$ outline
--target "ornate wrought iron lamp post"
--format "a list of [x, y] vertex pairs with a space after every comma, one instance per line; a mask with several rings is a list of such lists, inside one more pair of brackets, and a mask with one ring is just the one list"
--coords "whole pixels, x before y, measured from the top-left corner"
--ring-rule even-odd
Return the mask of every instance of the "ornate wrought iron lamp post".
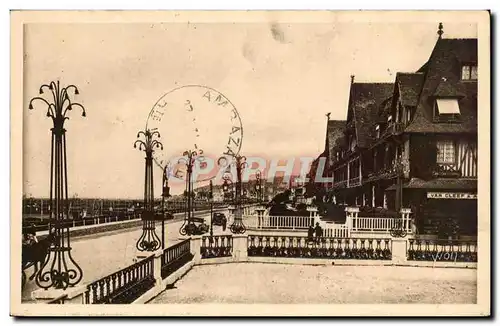
[[193, 168], [197, 159], [202, 158], [203, 150], [199, 149], [200, 150], [188, 150], [183, 153], [183, 157], [178, 160], [179, 163], [183, 163], [187, 166], [186, 186], [186, 190], [187, 214], [184, 222], [179, 231], [180, 235], [193, 235], [197, 232], [197, 227], [194, 223], [193, 218], [192, 195], [193, 197], [192, 180], [191, 181], [192, 176]]
[[42, 102], [47, 108], [46, 116], [52, 119], [53, 125], [52, 131], [51, 160], [51, 165], [49, 224], [49, 233], [48, 237], [51, 242], [47, 256], [36, 277], [36, 284], [41, 288], [47, 289], [52, 287], [58, 289], [65, 289], [70, 286], [74, 286], [80, 282], [83, 276], [83, 271], [73, 258], [71, 254], [69, 223], [65, 223], [69, 218], [66, 142], [66, 130], [64, 126], [65, 120], [70, 118], [66, 114], [75, 107], [81, 107], [83, 116], [87, 115], [85, 109], [81, 104], [71, 101], [70, 94], [71, 89], [74, 95], [79, 95], [78, 89], [74, 84], [61, 88], [59, 81], [42, 85], [39, 90], [40, 95], [44, 94], [44, 90], [48, 89], [51, 96], [48, 100], [42, 97], [34, 97], [29, 104], [29, 109], [33, 110], [33, 102]]
[[138, 148], [146, 153], [145, 162], [145, 175], [144, 198], [144, 205], [142, 213], [143, 229], [142, 235], [137, 241], [136, 246], [139, 251], [153, 251], [158, 250], [161, 246], [161, 241], [156, 233], [155, 226], [154, 196], [153, 177], [153, 169], [152, 165], [153, 161], [153, 153], [155, 148], [163, 149], [162, 144], [154, 136], [161, 137], [158, 131], [145, 130], [138, 133], [136, 138], [144, 137], [144, 141], [139, 139], [134, 142], [134, 148]]
[[261, 171], [257, 171], [256, 176], [256, 183], [255, 188], [257, 195], [257, 199], [260, 204], [262, 201], [262, 192], [261, 175]]
[[[235, 211], [234, 216], [234, 220], [230, 228], [231, 232], [237, 234], [242, 234], [246, 232], [246, 228], [243, 222], [242, 217], [242, 172], [245, 167], [248, 166], [245, 156], [235, 155], [233, 157], [233, 161], [226, 165], [229, 167], [233, 164], [236, 168], [236, 178], [234, 199]], [[222, 162], [228, 161], [225, 157], [221, 157], [218, 161], [219, 165], [223, 165]], [[225, 184], [228, 179], [225, 178]]]
[[213, 185], [212, 180], [210, 180], [209, 187], [209, 192], [210, 210], [210, 236], [213, 237]]

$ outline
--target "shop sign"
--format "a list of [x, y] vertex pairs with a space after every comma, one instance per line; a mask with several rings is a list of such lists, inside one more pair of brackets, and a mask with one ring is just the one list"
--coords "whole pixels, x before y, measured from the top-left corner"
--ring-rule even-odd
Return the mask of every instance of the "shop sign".
[[453, 192], [428, 192], [427, 194], [427, 198], [432, 199], [477, 199], [477, 193], [473, 193]]

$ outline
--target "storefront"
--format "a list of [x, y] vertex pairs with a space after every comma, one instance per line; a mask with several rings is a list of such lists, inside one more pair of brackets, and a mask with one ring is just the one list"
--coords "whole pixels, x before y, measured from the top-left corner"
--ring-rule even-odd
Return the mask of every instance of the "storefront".
[[427, 228], [430, 226], [435, 228], [438, 234], [448, 232], [452, 233], [453, 229], [456, 228], [456, 234], [471, 236], [477, 235], [477, 193], [473, 192], [439, 191], [426, 191], [426, 199], [424, 207], [424, 215]]
[[[470, 180], [451, 179], [445, 180], [433, 180], [425, 181], [417, 179], [409, 182], [403, 185], [403, 206], [411, 208], [417, 227], [419, 234], [437, 235], [438, 237], [473, 236], [477, 236], [477, 223], [478, 221], [476, 180]], [[386, 191], [391, 199], [394, 195], [395, 186], [393, 185]]]

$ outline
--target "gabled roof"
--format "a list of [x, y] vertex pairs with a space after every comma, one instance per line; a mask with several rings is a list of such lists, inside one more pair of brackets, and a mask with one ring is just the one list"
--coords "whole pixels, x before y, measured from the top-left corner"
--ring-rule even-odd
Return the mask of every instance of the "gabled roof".
[[422, 87], [424, 79], [424, 73], [404, 73], [398, 72], [396, 75], [396, 82], [398, 85], [400, 92], [400, 98], [404, 106], [410, 106], [414, 107], [417, 106], [418, 100]]
[[[473, 81], [461, 81], [461, 74], [462, 65], [477, 62], [477, 39], [443, 39], [439, 38], [428, 61], [419, 71], [425, 75], [425, 79], [418, 102], [416, 111], [413, 119], [405, 131], [413, 133], [473, 133], [477, 132], [477, 82]], [[435, 99], [439, 97], [456, 97], [459, 104], [461, 115], [461, 123], [433, 123], [433, 112]]]
[[373, 126], [373, 122], [378, 119], [379, 108], [382, 102], [391, 97], [393, 91], [394, 85], [393, 83], [358, 83], [356, 82], [351, 84], [351, 90], [348, 110], [352, 111], [358, 147], [363, 148], [368, 147], [372, 137], [371, 134], [371, 127]]
[[435, 97], [461, 97], [465, 96], [464, 92], [460, 89], [462, 88], [460, 84], [452, 83], [448, 82], [444, 77], [439, 83], [436, 89], [432, 95]]
[[378, 114], [374, 121], [375, 123], [373, 124], [380, 123], [386, 123], [388, 115], [391, 114], [392, 108], [393, 96], [392, 96], [387, 99], [381, 102], [380, 106], [379, 107]]
[[327, 130], [327, 135], [326, 139], [327, 141], [327, 147], [328, 151], [327, 155], [329, 155], [331, 160], [335, 147], [338, 145], [339, 141], [344, 135], [344, 131], [346, 127], [346, 121], [344, 120], [330, 120], [328, 121]]

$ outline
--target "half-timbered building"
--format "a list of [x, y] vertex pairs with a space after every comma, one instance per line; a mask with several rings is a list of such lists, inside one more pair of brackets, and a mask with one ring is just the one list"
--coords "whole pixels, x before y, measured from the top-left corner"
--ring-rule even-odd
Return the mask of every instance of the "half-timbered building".
[[328, 149], [330, 159], [326, 174], [333, 175], [333, 183], [328, 192], [331, 201], [350, 205], [385, 208], [390, 211], [397, 211], [401, 208], [411, 208], [419, 233], [435, 233], [438, 227], [452, 220], [457, 223], [460, 234], [476, 235], [477, 229], [477, 91], [477, 39], [448, 39], [443, 37], [442, 25], [440, 25], [437, 41], [427, 61], [416, 72], [401, 72], [396, 74], [394, 83], [359, 83], [352, 80], [343, 137], [336, 140], [336, 145]]

